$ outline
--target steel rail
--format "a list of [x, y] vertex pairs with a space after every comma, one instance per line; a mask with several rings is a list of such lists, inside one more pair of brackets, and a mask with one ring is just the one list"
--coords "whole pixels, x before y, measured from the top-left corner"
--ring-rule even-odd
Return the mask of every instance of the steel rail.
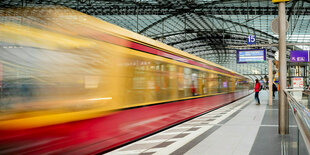
[[287, 97], [287, 100], [291, 108], [292, 112], [297, 124], [299, 130], [301, 134], [308, 152], [310, 152], [310, 113], [306, 107], [298, 102], [292, 95], [290, 92], [299, 92], [304, 90], [285, 89], [284, 91]]

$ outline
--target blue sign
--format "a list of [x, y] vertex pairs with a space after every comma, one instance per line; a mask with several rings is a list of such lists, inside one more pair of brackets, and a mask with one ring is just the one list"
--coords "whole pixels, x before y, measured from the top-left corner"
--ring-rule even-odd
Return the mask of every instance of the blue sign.
[[266, 60], [266, 50], [264, 49], [248, 49], [244, 50], [237, 50], [237, 63], [258, 63], [265, 62]]
[[309, 62], [310, 58], [309, 60], [309, 53], [310, 55], [309, 51], [290, 51], [290, 61], [293, 62]]
[[256, 44], [256, 35], [248, 35], [247, 38], [247, 44], [249, 45]]

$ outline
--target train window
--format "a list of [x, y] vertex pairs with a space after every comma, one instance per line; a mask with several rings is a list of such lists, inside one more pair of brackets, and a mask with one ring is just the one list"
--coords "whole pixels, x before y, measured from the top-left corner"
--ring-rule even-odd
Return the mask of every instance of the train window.
[[[129, 92], [134, 92], [133, 94], [129, 95], [131, 99], [131, 103], [153, 102], [163, 100], [173, 100], [178, 98], [184, 96], [184, 87], [178, 82], [182, 82], [184, 83], [182, 67], [158, 61], [152, 61], [144, 66], [136, 67], [135, 73], [133, 75], [132, 80], [133, 80], [132, 84], [132, 88]], [[183, 91], [183, 96], [182, 95], [182, 89]]]
[[[205, 72], [194, 69], [136, 56], [105, 55], [101, 57], [92, 53], [83, 52], [79, 53], [65, 53], [45, 50], [31, 49], [31, 55], [42, 58], [37, 62], [33, 63], [32, 61], [27, 62], [14, 60], [19, 58], [10, 57], [8, 61], [17, 63], [12, 65], [4, 64], [2, 58], [0, 72], [2, 76], [0, 80], [1, 90], [1, 94], [0, 108], [13, 106], [6, 106], [12, 103], [19, 103], [24, 104], [31, 103], [38, 107], [42, 107], [46, 108], [59, 106], [59, 107], [76, 106], [75, 101], [87, 100], [89, 102], [82, 102], [90, 105], [94, 104], [102, 106], [111, 105], [117, 108], [134, 104], [167, 100], [174, 100], [179, 98], [190, 97], [194, 95], [214, 94], [220, 92], [227, 92], [228, 88], [242, 89], [241, 80], [228, 82], [229, 78], [212, 72]], [[2, 50], [2, 54], [14, 55], [13, 54]], [[40, 57], [41, 53], [49, 57]], [[96, 101], [108, 99], [107, 101]], [[110, 104], [101, 104], [108, 102]], [[44, 103], [44, 106], [38, 105]], [[102, 60], [103, 62], [96, 60]]]
[[[18, 109], [22, 109], [26, 111], [56, 108], [62, 108], [73, 109], [88, 108], [84, 105], [88, 104], [95, 105], [94, 100], [89, 100], [87, 99], [102, 98], [111, 98], [108, 95], [109, 89], [102, 89], [110, 79], [106, 78], [106, 70], [107, 65], [103, 65], [99, 60], [103, 59], [103, 57], [97, 56], [93, 57], [95, 52], [90, 53], [86, 52], [78, 53], [81, 51], [75, 50], [76, 53], [55, 51], [51, 50], [21, 46], [21, 48], [15, 48], [2, 50], [0, 55], [6, 55], [0, 58], [1, 62], [6, 64], [2, 66], [1, 72], [3, 76], [2, 81], [0, 107], [10, 108], [11, 110]], [[99, 94], [98, 88], [102, 92]], [[82, 100], [87, 100], [84, 102], [79, 102]]]

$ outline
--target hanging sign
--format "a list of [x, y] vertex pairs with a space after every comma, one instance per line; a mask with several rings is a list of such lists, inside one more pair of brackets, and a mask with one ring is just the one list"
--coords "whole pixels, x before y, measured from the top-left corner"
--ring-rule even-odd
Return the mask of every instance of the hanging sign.
[[256, 44], [256, 35], [248, 35], [247, 38], [247, 44], [249, 45]]
[[309, 55], [310, 55], [309, 51], [290, 51], [290, 61], [293, 62], [309, 62], [310, 58], [309, 60]]

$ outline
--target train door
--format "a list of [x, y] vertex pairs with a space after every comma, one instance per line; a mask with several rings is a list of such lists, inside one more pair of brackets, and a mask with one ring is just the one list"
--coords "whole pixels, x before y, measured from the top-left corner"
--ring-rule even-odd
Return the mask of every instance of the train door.
[[204, 72], [200, 71], [199, 74], [198, 81], [199, 91], [198, 92], [200, 95], [207, 94], [206, 83], [206, 72]]
[[177, 78], [178, 76], [178, 97], [181, 98], [185, 97], [185, 91], [184, 93], [185, 89], [184, 91], [185, 87], [184, 72], [184, 67], [180, 66], [178, 68]]
[[202, 87], [203, 93], [204, 95], [208, 94], [208, 90], [209, 92], [208, 87], [208, 74], [209, 73], [205, 72], [203, 74], [203, 83]]
[[222, 88], [222, 82], [223, 78], [222, 80], [222, 75], [218, 74], [218, 88], [217, 93], [221, 93], [222, 91], [223, 86]]
[[187, 97], [192, 96], [191, 88], [192, 80], [192, 70], [189, 68], [184, 68], [184, 97]]
[[222, 85], [223, 89], [222, 87], [222, 92], [228, 93], [229, 91], [228, 82], [229, 84], [228, 79], [228, 77], [226, 76], [222, 76]]
[[206, 82], [207, 86], [207, 92], [208, 94], [212, 94], [217, 93], [218, 89], [218, 74], [210, 73], [210, 72], [206, 75], [208, 75], [207, 78], [207, 84]]
[[167, 65], [168, 69], [168, 75], [169, 73], [168, 80], [169, 80], [168, 83], [169, 95], [169, 99], [177, 99], [178, 97], [177, 86], [178, 88], [177, 73], [177, 66], [173, 64], [169, 64]]
[[230, 78], [230, 90], [231, 92], [235, 92], [235, 85], [236, 79], [234, 78]]
[[194, 70], [193, 68], [192, 72], [192, 76], [191, 91], [193, 96], [198, 95], [198, 90], [199, 92], [198, 87], [198, 72], [199, 74], [198, 70]]

